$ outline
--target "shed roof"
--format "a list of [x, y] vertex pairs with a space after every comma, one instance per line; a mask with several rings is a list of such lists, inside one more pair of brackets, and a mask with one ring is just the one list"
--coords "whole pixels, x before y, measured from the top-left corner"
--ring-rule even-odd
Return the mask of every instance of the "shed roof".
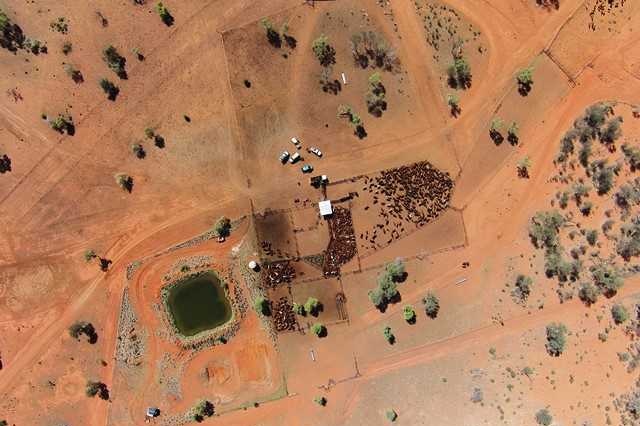
[[331, 215], [332, 213], [332, 208], [331, 201], [329, 200], [319, 201], [319, 206], [320, 214], [323, 216]]

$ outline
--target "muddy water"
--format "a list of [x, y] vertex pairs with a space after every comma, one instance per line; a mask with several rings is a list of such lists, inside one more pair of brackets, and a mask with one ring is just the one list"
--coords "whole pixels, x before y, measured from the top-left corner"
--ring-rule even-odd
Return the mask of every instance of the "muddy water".
[[192, 336], [198, 333], [221, 325], [231, 318], [231, 307], [223, 289], [222, 284], [218, 277], [213, 272], [208, 272], [196, 276], [174, 286], [170, 291], [168, 299], [168, 304], [174, 319], [177, 328], [184, 336]]

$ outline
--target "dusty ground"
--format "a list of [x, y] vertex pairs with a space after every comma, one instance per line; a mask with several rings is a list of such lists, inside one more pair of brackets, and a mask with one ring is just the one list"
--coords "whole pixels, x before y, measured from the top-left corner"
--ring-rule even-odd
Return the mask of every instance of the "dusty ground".
[[[632, 112], [640, 94], [640, 4], [632, 1], [560, 0], [559, 9], [538, 7], [535, 0], [476, 2], [460, 0], [342, 0], [326, 2], [225, 0], [165, 2], [176, 22], [165, 27], [150, 4], [101, 0], [89, 3], [3, 0], [0, 7], [29, 37], [47, 42], [48, 54], [0, 51], [0, 154], [11, 157], [11, 170], [0, 175], [0, 418], [12, 425], [141, 425], [148, 404], [163, 409], [157, 424], [177, 424], [198, 398], [214, 402], [217, 415], [205, 423], [232, 425], [384, 425], [388, 408], [398, 412], [397, 424], [488, 425], [535, 424], [535, 412], [547, 406], [557, 425], [621, 424], [621, 409], [614, 400], [636, 389], [637, 372], [621, 353], [634, 357], [637, 292], [637, 257], [626, 261], [614, 253], [621, 224], [638, 214], [637, 206], [625, 217], [614, 198], [621, 185], [636, 178], [620, 151], [623, 143], [638, 147], [640, 121]], [[601, 101], [615, 102], [614, 115], [623, 117], [622, 134], [611, 153], [594, 141], [594, 156], [621, 164], [613, 190], [604, 195], [589, 194], [593, 213], [583, 217], [573, 200], [563, 212], [583, 229], [601, 229], [610, 209], [617, 223], [583, 259], [587, 269], [600, 257], [627, 271], [621, 291], [588, 307], [578, 298], [578, 288], [589, 274], [559, 288], [573, 291], [573, 299], [558, 300], [558, 279], [545, 277], [544, 252], [533, 247], [528, 236], [529, 219], [538, 211], [558, 208], [558, 198], [577, 178], [592, 179], [577, 165], [567, 184], [557, 177], [560, 140], [588, 106]], [[315, 204], [322, 196], [298, 170], [306, 161], [331, 179], [326, 195], [334, 200], [358, 193], [340, 204], [351, 209], [356, 237], [371, 230], [380, 220], [362, 186], [362, 177], [423, 160], [448, 173], [455, 183], [449, 209], [425, 226], [400, 232], [400, 238], [375, 249], [358, 238], [358, 254], [341, 268], [341, 276], [325, 279], [320, 268], [300, 258], [320, 254], [329, 243], [327, 223], [317, 216]], [[232, 273], [249, 306], [230, 342], [200, 351], [183, 350], [169, 339], [155, 309], [163, 277], [184, 259], [211, 255], [215, 268]], [[297, 328], [274, 336], [268, 320], [253, 311], [252, 300], [260, 290], [240, 272], [238, 247], [249, 248], [249, 257], [291, 261], [297, 278], [264, 294], [301, 303], [313, 295], [326, 307], [317, 317], [298, 318]], [[380, 71], [389, 108], [379, 118], [367, 113], [365, 98], [371, 67], [363, 69], [352, 60], [348, 41], [353, 33], [370, 30], [381, 34], [400, 60], [397, 71]], [[119, 316], [125, 288], [137, 318], [136, 329], [146, 348], [137, 365], [124, 367], [116, 358]], [[408, 277], [399, 287], [402, 300], [380, 313], [366, 297], [386, 262], [404, 258]], [[456, 91], [447, 86], [446, 72], [455, 38], [446, 36], [434, 47], [433, 36], [437, 19], [444, 20], [440, 31], [461, 35], [473, 75], [471, 88]], [[322, 33], [329, 37], [337, 56], [330, 75], [337, 80], [343, 71], [349, 81], [335, 94], [321, 91], [321, 68], [311, 51], [311, 42]], [[177, 250], [166, 250], [208, 231], [220, 215], [236, 219], [255, 214], [255, 222], [244, 220], [223, 245], [209, 239]], [[545, 352], [545, 325], [560, 320], [569, 330], [566, 352], [555, 358]], [[288, 139], [293, 136], [324, 151], [322, 160], [302, 151], [305, 161], [285, 166], [276, 161], [281, 150], [296, 151]], [[519, 124], [519, 143], [494, 144], [488, 133], [494, 117]], [[272, 48], [258, 21], [267, 16], [279, 30], [286, 22], [296, 47]], [[101, 50], [111, 43], [126, 57], [127, 80], [119, 79], [102, 61]], [[72, 114], [77, 132], [72, 136], [55, 133], [40, 115]], [[350, 104], [362, 118], [368, 136], [359, 140], [337, 110], [341, 104]], [[94, 344], [70, 338], [67, 329], [77, 319], [92, 322], [99, 337]], [[511, 293], [517, 273], [532, 276], [534, 284], [526, 304], [515, 303]], [[514, 75], [526, 66], [534, 66], [534, 83], [528, 96], [519, 94]], [[86, 380], [100, 380], [109, 386], [110, 401], [85, 397]], [[439, 296], [441, 310], [435, 320], [426, 316], [421, 301], [428, 290]], [[112, 262], [107, 272], [84, 262], [83, 253], [89, 247]], [[584, 243], [584, 236], [564, 227], [560, 236], [567, 251]], [[630, 323], [615, 325], [609, 310], [620, 302], [632, 313]], [[119, 85], [120, 95], [109, 102], [97, 83], [103, 76]], [[120, 189], [112, 176], [120, 171], [132, 176], [134, 184], [130, 194]], [[461, 115], [452, 118], [445, 97], [453, 92], [460, 97]], [[532, 160], [528, 179], [519, 178], [515, 169], [524, 156]], [[50, 23], [63, 15], [69, 24], [68, 35], [52, 31]], [[417, 309], [417, 324], [406, 324], [401, 311], [409, 303]], [[71, 63], [83, 73], [84, 83], [74, 83], [63, 69]], [[327, 336], [319, 340], [308, 329], [317, 320], [327, 325]], [[163, 149], [144, 137], [147, 126], [166, 139]], [[388, 324], [396, 334], [396, 344], [386, 344], [381, 331]], [[138, 160], [130, 149], [133, 143], [142, 143], [147, 157]], [[271, 243], [273, 255], [259, 251], [260, 241]], [[65, 40], [74, 44], [68, 56], [60, 52]], [[312, 402], [315, 396], [326, 396], [326, 408]], [[473, 389], [481, 389], [482, 401], [472, 402]], [[343, 307], [335, 303], [338, 292], [347, 299]], [[138, 61], [131, 49], [138, 48], [146, 59]], [[134, 272], [129, 265], [144, 260]]]

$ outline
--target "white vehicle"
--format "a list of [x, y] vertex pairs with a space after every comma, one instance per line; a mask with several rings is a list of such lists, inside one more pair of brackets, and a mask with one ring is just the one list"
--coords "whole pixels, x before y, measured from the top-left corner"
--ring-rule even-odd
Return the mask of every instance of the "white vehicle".
[[297, 152], [290, 156], [289, 161], [292, 164], [296, 163], [297, 161], [301, 159], [301, 158], [300, 154]]
[[282, 163], [284, 163], [289, 159], [290, 155], [288, 151], [283, 151], [280, 156], [279, 158]]
[[297, 149], [299, 149], [301, 148], [301, 144], [299, 140], [295, 137], [292, 137], [291, 139], [291, 143], [295, 145]]
[[322, 153], [318, 148], [314, 147], [310, 147], [306, 150], [309, 152], [314, 154], [319, 157], [322, 157]]

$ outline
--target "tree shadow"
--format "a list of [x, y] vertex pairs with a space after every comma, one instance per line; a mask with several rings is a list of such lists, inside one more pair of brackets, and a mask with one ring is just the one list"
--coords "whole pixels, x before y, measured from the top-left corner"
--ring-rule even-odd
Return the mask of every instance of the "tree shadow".
[[154, 138], [154, 142], [155, 146], [161, 149], [165, 148], [165, 140], [162, 136], [158, 135], [155, 135]]
[[5, 154], [0, 157], [0, 174], [3, 174], [7, 172], [11, 172], [12, 170], [11, 163], [11, 159]]
[[288, 34], [285, 34], [283, 37], [287, 45], [290, 49], [295, 49], [297, 46], [297, 40], [292, 36]]
[[368, 135], [365, 129], [362, 125], [357, 125], [355, 128], [354, 133], [358, 138], [362, 140], [363, 139], [367, 137]]
[[491, 129], [489, 132], [490, 138], [493, 140], [494, 144], [498, 146], [502, 144], [504, 140], [504, 136], [501, 133], [501, 132], [495, 129]]
[[531, 92], [532, 88], [532, 83], [528, 84], [519, 82], [518, 85], [518, 91], [521, 96], [526, 97]]

